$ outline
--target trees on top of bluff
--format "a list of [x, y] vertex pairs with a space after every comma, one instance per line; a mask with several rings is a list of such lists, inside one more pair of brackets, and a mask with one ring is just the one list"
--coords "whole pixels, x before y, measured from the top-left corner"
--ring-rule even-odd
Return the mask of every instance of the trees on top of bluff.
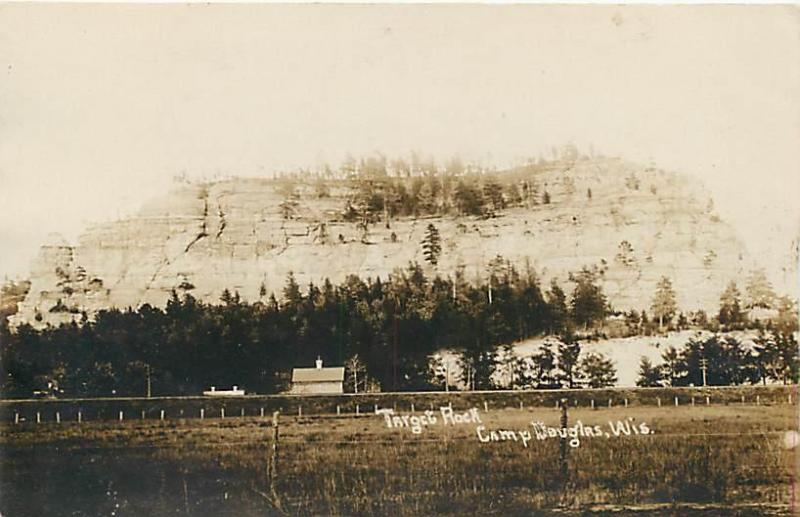
[[457, 159], [451, 160], [443, 166], [439, 166], [432, 161], [413, 157], [410, 163], [402, 159], [389, 162], [383, 157], [371, 157], [357, 162], [353, 159], [346, 162], [342, 169], [344, 177], [352, 192], [343, 208], [342, 215], [346, 220], [363, 220], [374, 223], [397, 217], [413, 217], [433, 215], [460, 215], [489, 217], [510, 206], [527, 206], [538, 203], [538, 185], [532, 180], [507, 179], [502, 181], [490, 171], [472, 166], [466, 166]]

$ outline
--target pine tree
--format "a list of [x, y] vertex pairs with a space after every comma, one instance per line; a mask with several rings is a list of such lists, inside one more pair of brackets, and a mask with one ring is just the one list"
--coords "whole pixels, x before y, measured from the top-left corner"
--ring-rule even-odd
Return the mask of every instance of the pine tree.
[[658, 283], [651, 307], [651, 311], [655, 317], [659, 318], [659, 329], [663, 330], [665, 319], [668, 324], [672, 319], [677, 311], [676, 296], [670, 279], [663, 275]]
[[563, 331], [566, 327], [568, 323], [568, 312], [565, 293], [559, 286], [555, 278], [551, 279], [551, 287], [547, 295], [547, 299], [548, 319], [551, 332], [556, 332]]
[[651, 361], [646, 357], [642, 356], [639, 367], [639, 377], [636, 382], [636, 385], [642, 387], [661, 387], [662, 373], [660, 368], [653, 365]]
[[497, 181], [490, 177], [485, 183], [483, 189], [483, 195], [486, 203], [492, 207], [492, 212], [496, 212], [505, 208], [505, 201], [502, 192], [502, 186]]
[[433, 224], [429, 224], [427, 228], [426, 234], [422, 242], [423, 253], [426, 261], [436, 267], [441, 251], [441, 238], [438, 229]]
[[555, 355], [549, 343], [547, 343], [541, 347], [539, 351], [535, 353], [531, 356], [531, 360], [534, 370], [534, 378], [537, 383], [535, 387], [542, 386], [551, 386], [555, 380], [553, 373], [555, 366]]
[[773, 307], [776, 296], [771, 284], [767, 278], [763, 269], [759, 269], [751, 273], [747, 280], [745, 289], [746, 297], [746, 301], [745, 305], [747, 309], [760, 308], [769, 309]]
[[571, 280], [576, 283], [572, 296], [571, 305], [573, 321], [577, 324], [583, 325], [585, 328], [592, 324], [600, 321], [604, 319], [608, 311], [608, 303], [601, 286], [597, 282], [595, 273], [587, 268], [575, 275], [571, 275]]
[[663, 363], [661, 367], [662, 378], [667, 382], [669, 386], [675, 386], [684, 369], [682, 360], [679, 353], [674, 347], [670, 346], [662, 354]]
[[483, 198], [481, 192], [477, 189], [469, 185], [463, 181], [459, 181], [456, 187], [455, 196], [456, 205], [460, 213], [467, 215], [482, 215], [483, 211]]
[[601, 354], [595, 353], [590, 353], [584, 357], [580, 365], [580, 369], [582, 373], [588, 380], [589, 387], [594, 388], [602, 388], [612, 386], [617, 382], [616, 370], [611, 359]]
[[573, 389], [576, 374], [578, 369], [578, 364], [581, 348], [581, 344], [570, 335], [562, 337], [557, 349], [558, 367], [562, 372], [561, 376], [562, 380], [566, 381], [568, 387]]
[[731, 281], [723, 292], [720, 297], [720, 308], [718, 316], [719, 323], [723, 325], [734, 325], [743, 322], [744, 316], [741, 307], [741, 294], [735, 282]]

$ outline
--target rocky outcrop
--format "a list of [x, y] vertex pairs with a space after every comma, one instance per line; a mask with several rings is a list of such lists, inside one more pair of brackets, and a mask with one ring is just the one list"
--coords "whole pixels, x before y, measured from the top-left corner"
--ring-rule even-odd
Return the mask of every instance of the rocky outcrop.
[[253, 301], [263, 297], [262, 291], [280, 293], [290, 270], [301, 285], [329, 278], [336, 283], [350, 274], [383, 278], [412, 261], [424, 263], [421, 244], [427, 224], [434, 223], [442, 237], [442, 253], [435, 271], [446, 276], [463, 266], [468, 281], [486, 275], [487, 264], [499, 254], [522, 268], [533, 267], [546, 283], [554, 277], [565, 284], [568, 272], [595, 265], [602, 274], [605, 290], [615, 308], [648, 308], [657, 280], [663, 275], [672, 278], [682, 310], [714, 309], [728, 280], [742, 280], [755, 265], [731, 228], [715, 216], [709, 196], [682, 176], [603, 157], [507, 172], [504, 181], [535, 181], [540, 193], [548, 193], [549, 204], [524, 202], [488, 218], [455, 216], [395, 219], [364, 225], [345, 221], [340, 214], [352, 192], [346, 182], [329, 182], [322, 195], [318, 184], [297, 182], [295, 196], [288, 197], [278, 181], [265, 179], [235, 179], [207, 184], [185, 185], [145, 205], [137, 216], [90, 227], [76, 243], [55, 242], [44, 245], [31, 270], [31, 289], [11, 319], [12, 326], [26, 321], [37, 326], [69, 321], [108, 307], [136, 307], [143, 304], [164, 305], [172, 290], [216, 303], [224, 289], [239, 292], [243, 299]]

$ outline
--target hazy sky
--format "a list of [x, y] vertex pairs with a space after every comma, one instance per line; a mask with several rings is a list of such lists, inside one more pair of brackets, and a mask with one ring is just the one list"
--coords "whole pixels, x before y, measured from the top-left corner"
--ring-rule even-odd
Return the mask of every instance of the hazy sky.
[[381, 151], [391, 156], [417, 150], [442, 160], [454, 154], [504, 164], [567, 142], [698, 176], [715, 195], [721, 216], [736, 225], [752, 250], [787, 246], [800, 221], [800, 13], [796, 7], [668, 7], [416, 6], [56, 5], [0, 5], [0, 275], [24, 275], [38, 247], [52, 231], [73, 239], [89, 222], [112, 219], [135, 211], [147, 198], [164, 191], [179, 172], [191, 177], [268, 174], [276, 169], [340, 162], [344, 155]]

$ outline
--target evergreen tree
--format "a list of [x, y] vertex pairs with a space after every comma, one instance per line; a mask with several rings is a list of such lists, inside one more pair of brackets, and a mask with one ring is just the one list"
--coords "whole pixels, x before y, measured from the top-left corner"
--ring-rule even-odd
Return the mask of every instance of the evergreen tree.
[[675, 347], [670, 346], [662, 354], [663, 363], [661, 369], [662, 378], [668, 383], [668, 386], [675, 386], [679, 384], [679, 380], [682, 376], [684, 369], [680, 354]]
[[659, 329], [663, 330], [665, 320], [669, 324], [677, 311], [676, 295], [673, 289], [671, 280], [665, 276], [662, 276], [658, 283], [651, 307], [651, 311], [655, 317], [659, 319]]
[[731, 281], [723, 292], [720, 297], [720, 307], [718, 317], [719, 324], [733, 326], [744, 322], [744, 314], [741, 308], [741, 295], [735, 282]]
[[533, 375], [535, 382], [535, 387], [543, 387], [552, 386], [557, 379], [554, 373], [556, 365], [555, 356], [550, 343], [545, 343], [531, 358], [533, 369]]
[[800, 322], [798, 319], [798, 314], [797, 301], [787, 296], [783, 296], [778, 299], [777, 303], [778, 315], [774, 322], [777, 330], [783, 333], [789, 334], [798, 331], [800, 328]]
[[763, 269], [759, 269], [751, 273], [747, 280], [745, 289], [746, 297], [745, 307], [748, 309], [759, 308], [769, 309], [773, 307], [776, 296], [771, 284], [767, 278]]
[[581, 348], [580, 344], [572, 335], [566, 335], [561, 337], [561, 341], [558, 345], [557, 349], [558, 367], [561, 372], [561, 379], [567, 383], [567, 387], [574, 388], [576, 374], [578, 373], [579, 359]]
[[759, 378], [764, 380], [769, 379], [786, 384], [793, 382], [797, 382], [800, 371], [800, 356], [798, 356], [798, 343], [793, 333], [774, 331], [768, 336], [762, 332], [754, 341], [753, 355]]
[[745, 366], [752, 363], [750, 352], [743, 347], [742, 343], [733, 337], [721, 338], [715, 334], [704, 339], [698, 335], [687, 342], [684, 346], [681, 356], [681, 366], [686, 375], [681, 379], [681, 383], [698, 386], [707, 385], [726, 385], [741, 384], [750, 378], [750, 373], [746, 370]]
[[438, 265], [438, 259], [441, 252], [441, 238], [438, 230], [431, 222], [428, 226], [422, 242], [423, 254], [427, 262], [434, 266]]
[[474, 187], [467, 184], [464, 180], [460, 180], [456, 186], [455, 195], [455, 204], [461, 214], [468, 215], [482, 215], [484, 202], [480, 191]]
[[636, 385], [642, 387], [661, 387], [662, 373], [660, 368], [653, 365], [651, 361], [646, 357], [642, 356], [639, 367], [639, 376], [636, 382]]
[[597, 282], [595, 273], [587, 268], [583, 268], [578, 274], [570, 276], [575, 285], [572, 295], [571, 306], [571, 317], [576, 324], [583, 325], [585, 329], [590, 325], [600, 322], [604, 319], [608, 311], [608, 304], [602, 289]]
[[505, 202], [502, 191], [502, 186], [497, 181], [492, 178], [486, 180], [483, 189], [483, 196], [487, 204], [490, 208], [492, 212], [497, 212], [505, 208]]
[[601, 354], [593, 353], [589, 353], [583, 359], [580, 364], [580, 370], [587, 380], [590, 388], [602, 388], [612, 386], [617, 382], [616, 371], [612, 361]]
[[551, 333], [555, 333], [563, 331], [567, 329], [569, 315], [567, 305], [566, 296], [564, 292], [559, 286], [554, 277], [551, 282], [551, 286], [547, 295], [548, 311], [549, 329]]

